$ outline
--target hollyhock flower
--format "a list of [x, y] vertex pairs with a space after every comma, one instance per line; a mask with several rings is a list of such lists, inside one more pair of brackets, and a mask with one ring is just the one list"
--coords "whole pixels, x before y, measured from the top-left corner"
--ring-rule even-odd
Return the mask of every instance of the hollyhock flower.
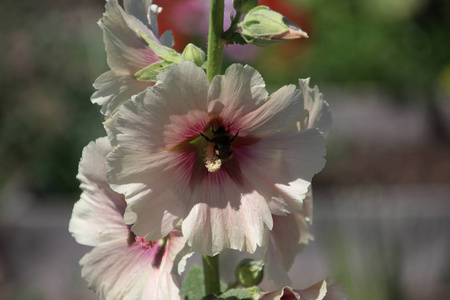
[[180, 299], [177, 279], [171, 275], [174, 259], [184, 251], [186, 243], [179, 230], [174, 229], [163, 239], [152, 241], [147, 241], [142, 237], [135, 236], [124, 222], [123, 215], [126, 205], [123, 195], [118, 194], [111, 190], [105, 180], [105, 172], [106, 154], [112, 149], [107, 138], [101, 138], [85, 147], [82, 158], [80, 162], [78, 178], [81, 182], [82, 193], [81, 198], [75, 205], [69, 226], [69, 230], [77, 241], [81, 244], [95, 247], [92, 251], [84, 256], [80, 262], [82, 269], [82, 277], [86, 279], [90, 288], [98, 294], [101, 299]]
[[290, 287], [284, 287], [275, 291], [266, 294], [261, 297], [262, 300], [349, 300], [349, 296], [343, 291], [342, 286], [329, 283], [329, 280], [322, 280], [317, 283], [305, 289], [299, 290], [293, 289]]
[[216, 76], [210, 84], [203, 70], [188, 61], [174, 66], [159, 75], [156, 85], [120, 107], [115, 125], [118, 145], [108, 156], [109, 171], [106, 177], [115, 191], [125, 195], [128, 206], [125, 219], [132, 227], [134, 233], [152, 240], [165, 236], [182, 220], [183, 235], [194, 250], [211, 256], [226, 248], [255, 252], [256, 246], [265, 244], [267, 230], [272, 229], [273, 221], [269, 202], [276, 201], [276, 206], [285, 209], [280, 213], [300, 211], [313, 175], [323, 168], [325, 161], [324, 137], [318, 129], [300, 130], [287, 128], [295, 121], [303, 105], [300, 92], [293, 85], [285, 86], [269, 96], [262, 78], [252, 67], [235, 64], [229, 67], [224, 76]]
[[[98, 23], [103, 31], [108, 64], [111, 69], [98, 77], [94, 83], [94, 87], [98, 90], [91, 97], [92, 102], [102, 105], [101, 112], [106, 115], [112, 115], [117, 107], [132, 96], [141, 92], [155, 83], [147, 81], [140, 81], [134, 78], [134, 74], [140, 70], [152, 64], [161, 60], [147, 44], [141, 36], [139, 32], [143, 33], [159, 44], [161, 43], [158, 37], [158, 30], [156, 22], [156, 14], [161, 10], [157, 6], [153, 5], [151, 0], [124, 0], [124, 6], [125, 10], [119, 5], [118, 0], [107, 0], [106, 5], [106, 11]], [[169, 47], [173, 44], [170, 32], [165, 32], [161, 37], [161, 41]]]

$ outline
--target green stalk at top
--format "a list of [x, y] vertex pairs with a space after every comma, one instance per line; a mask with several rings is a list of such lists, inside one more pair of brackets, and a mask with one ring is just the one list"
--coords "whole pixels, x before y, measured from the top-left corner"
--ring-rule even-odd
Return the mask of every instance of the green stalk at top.
[[224, 0], [211, 0], [210, 5], [210, 15], [209, 26], [207, 56], [207, 69], [206, 69], [208, 78], [210, 81], [217, 75], [221, 73], [222, 63], [222, 59], [224, 47], [223, 43], [221, 41], [221, 36], [223, 32], [224, 6]]
[[[221, 36], [223, 33], [224, 5], [224, 0], [210, 0], [210, 14], [208, 38], [207, 59], [207, 67], [206, 71], [209, 81], [212, 81], [215, 75], [221, 74], [222, 62], [222, 58], [224, 46], [221, 41]], [[202, 258], [203, 262], [204, 280], [206, 295], [212, 294], [220, 292], [219, 260], [219, 255], [212, 257], [203, 254]]]

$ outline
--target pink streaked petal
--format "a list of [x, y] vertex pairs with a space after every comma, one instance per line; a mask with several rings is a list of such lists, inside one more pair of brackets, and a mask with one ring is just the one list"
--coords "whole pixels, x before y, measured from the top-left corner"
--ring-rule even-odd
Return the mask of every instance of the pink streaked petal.
[[[183, 139], [198, 135], [198, 131], [202, 131], [209, 120], [206, 112], [208, 83], [207, 77], [202, 69], [189, 62], [173, 65], [168, 71], [161, 73], [158, 77], [158, 81], [153, 88], [137, 96], [132, 100], [121, 107], [115, 128], [123, 134], [118, 136], [119, 143], [125, 147], [138, 150], [151, 152], [167, 150]], [[173, 85], [167, 84], [167, 82], [177, 82]]]
[[112, 70], [126, 72], [132, 75], [139, 70], [150, 64], [161, 60], [156, 55], [136, 33], [137, 29], [143, 32], [158, 42], [158, 40], [151, 31], [136, 18], [125, 13], [119, 4], [117, 0], [112, 0], [106, 2], [106, 11], [99, 23], [100, 26], [104, 32], [104, 38], [107, 54], [108, 64]]
[[137, 81], [131, 74], [120, 74], [114, 71], [107, 71], [98, 77], [94, 82], [94, 86], [97, 91], [92, 95], [91, 100], [92, 102], [102, 106], [101, 112], [106, 115], [110, 115], [122, 104], [129, 100], [132, 96], [140, 93], [153, 84], [149, 82]]
[[[148, 167], [151, 162], [143, 155], [141, 160], [135, 160], [141, 153], [128, 156], [129, 150], [125, 149], [122, 153], [121, 160], [111, 160], [112, 155], [108, 157], [112, 170], [108, 179], [112, 182], [111, 187], [115, 190], [125, 195], [128, 206], [125, 216], [125, 220], [128, 225], [134, 223], [132, 229], [137, 236], [145, 236], [149, 239], [153, 240], [158, 239], [168, 234], [178, 222], [183, 215], [187, 205], [182, 197], [183, 193], [189, 193], [189, 177], [182, 172], [183, 166], [182, 164], [186, 164], [186, 160], [182, 160], [183, 156], [178, 160], [178, 168], [171, 167], [170, 163], [166, 165], [162, 165], [156, 166], [157, 162], [155, 161], [152, 168], [146, 169], [139, 169], [139, 161]], [[120, 151], [120, 146], [114, 150], [113, 154]], [[179, 191], [170, 188], [175, 185]], [[192, 167], [193, 164], [187, 164], [186, 168]], [[115, 168], [121, 172], [114, 173]]]
[[209, 111], [211, 115], [220, 114], [227, 124], [236, 120], [259, 107], [265, 100], [268, 94], [266, 90], [264, 81], [259, 72], [247, 65], [233, 64], [228, 68], [223, 76], [216, 76], [211, 83], [208, 96], [209, 102]]
[[82, 266], [82, 276], [89, 282], [89, 287], [99, 294], [102, 299], [143, 299], [179, 299], [179, 290], [177, 280], [170, 273], [173, 266], [173, 260], [176, 255], [184, 246], [184, 239], [178, 234], [171, 234], [165, 246], [161, 248], [161, 244], [157, 243], [153, 245], [150, 249], [141, 248], [137, 243], [131, 243], [126, 236], [122, 239], [115, 240], [102, 244], [83, 257], [80, 263]]
[[183, 234], [195, 251], [214, 256], [225, 248], [230, 248], [243, 251], [254, 252], [256, 247], [264, 244], [267, 229], [272, 229], [272, 218], [265, 200], [258, 192], [250, 188], [243, 188], [238, 185], [222, 170], [209, 174], [195, 189], [192, 194], [191, 201], [192, 208], [182, 224]]
[[165, 236], [176, 226], [184, 212], [185, 208], [184, 205], [177, 194], [170, 190], [154, 190], [147, 194], [140, 194], [126, 199], [131, 203], [128, 209], [132, 211], [135, 215], [135, 217], [129, 213], [124, 216], [127, 223], [135, 222], [131, 229], [136, 235], [145, 236], [149, 240], [154, 240]]
[[249, 113], [236, 121], [236, 127], [241, 128], [242, 135], [262, 136], [276, 132], [289, 124], [294, 122], [297, 116], [294, 112], [301, 110], [301, 100], [299, 92], [294, 85], [289, 85], [281, 88], [275, 92], [268, 98], [266, 102], [257, 109]]
[[105, 241], [108, 241], [124, 234], [127, 234], [129, 230], [123, 221], [123, 214], [125, 210], [125, 204], [124, 197], [112, 191], [106, 182], [105, 173], [106, 153], [112, 149], [107, 138], [101, 138], [87, 145], [83, 151], [82, 158], [80, 162], [78, 178], [81, 182], [82, 193], [79, 201], [75, 204], [69, 226], [69, 231], [80, 244], [91, 246], [95, 246]]

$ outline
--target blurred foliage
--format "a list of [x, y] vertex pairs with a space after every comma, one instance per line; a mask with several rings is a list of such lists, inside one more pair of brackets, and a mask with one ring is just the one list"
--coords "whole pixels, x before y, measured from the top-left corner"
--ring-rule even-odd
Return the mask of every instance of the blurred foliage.
[[263, 54], [262, 60], [265, 66], [276, 70], [268, 74], [267, 78], [281, 83], [292, 78], [301, 77], [313, 77], [318, 84], [328, 83], [345, 84], [377, 84], [396, 93], [412, 89], [430, 90], [435, 88], [440, 78], [450, 63], [450, 43], [448, 39], [450, 32], [450, 2], [443, 0], [407, 0], [399, 1], [377, 0], [370, 1], [352, 0], [328, 1], [324, 0], [292, 0], [291, 4], [298, 4], [299, 9], [303, 9], [308, 13], [307, 17], [309, 22], [307, 30], [310, 38], [301, 45], [303, 49], [298, 49], [302, 54], [299, 58], [292, 57], [294, 53], [290, 48], [295, 47], [294, 42], [286, 47], [286, 54], [291, 56], [298, 68], [285, 68], [283, 72], [277, 69], [277, 48], [273, 48]]
[[[75, 179], [78, 162], [82, 148], [91, 140], [104, 134], [101, 123], [102, 119], [97, 107], [92, 105], [89, 100], [95, 75], [91, 74], [92, 68], [90, 64], [93, 58], [88, 56], [90, 49], [103, 49], [100, 30], [96, 28], [95, 19], [89, 20], [97, 31], [97, 39], [87, 40], [83, 22], [89, 7], [87, 1], [74, 3], [59, 1], [18, 1], [7, 0], [0, 3], [0, 32], [3, 42], [0, 65], [0, 123], [0, 154], [2, 158], [0, 165], [0, 187], [19, 173], [24, 174], [32, 191], [39, 193], [78, 193], [78, 183]], [[103, 4], [99, 3], [97, 10], [101, 16]], [[100, 56], [101, 67], [105, 69], [104, 57]]]

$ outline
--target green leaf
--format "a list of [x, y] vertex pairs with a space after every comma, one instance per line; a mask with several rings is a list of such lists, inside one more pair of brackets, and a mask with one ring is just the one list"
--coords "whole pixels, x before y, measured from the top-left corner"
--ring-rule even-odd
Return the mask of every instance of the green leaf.
[[201, 300], [205, 294], [204, 279], [203, 269], [200, 266], [194, 265], [189, 272], [185, 278], [180, 291], [180, 294], [190, 300]]

